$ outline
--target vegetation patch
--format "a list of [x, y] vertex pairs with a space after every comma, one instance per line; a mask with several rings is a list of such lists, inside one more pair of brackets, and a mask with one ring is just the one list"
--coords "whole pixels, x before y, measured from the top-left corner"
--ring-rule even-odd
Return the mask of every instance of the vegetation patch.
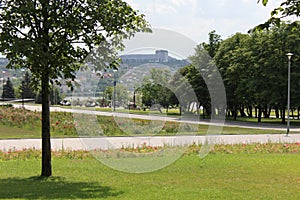
[[[300, 154], [300, 143], [282, 144], [266, 143], [268, 144], [247, 144], [225, 145], [216, 145], [211, 149], [210, 153], [213, 154], [271, 154]], [[111, 152], [115, 153], [116, 152], [124, 152], [133, 153], [136, 155], [141, 154], [141, 155], [165, 150], [165, 147], [152, 146], [146, 145], [145, 143], [137, 147], [131, 146], [123, 147], [116, 150], [102, 150], [96, 149], [92, 151], [80, 150], [76, 150], [64, 149], [60, 150], [52, 151], [52, 155], [57, 158], [80, 159], [91, 158], [98, 153], [105, 153], [109, 154]], [[39, 159], [41, 158], [41, 151], [36, 149], [28, 148], [24, 148], [23, 150], [9, 149], [0, 151], [0, 161], [18, 160]], [[196, 155], [200, 152], [202, 145], [193, 144], [186, 148], [184, 155]], [[176, 149], [181, 147], [167, 147], [172, 148]]]
[[[300, 161], [299, 144], [295, 144], [239, 145], [216, 145], [212, 153], [201, 160], [197, 155], [200, 146], [195, 145], [191, 146], [186, 154], [166, 168], [151, 173], [139, 174], [133, 174], [121, 172], [111, 169], [92, 157], [90, 153], [85, 151], [53, 151], [53, 177], [45, 179], [39, 177], [40, 167], [40, 151], [29, 149], [21, 151], [1, 152], [0, 167], [0, 199], [7, 199], [119, 199], [126, 200], [141, 199], [145, 200], [158, 199], [197, 199], [201, 200], [218, 199], [299, 199], [300, 192], [300, 175], [299, 171]], [[292, 148], [298, 149], [296, 154]]]
[[[184, 123], [167, 121], [168, 122], [160, 121], [154, 121], [142, 119], [120, 118], [116, 118], [108, 116], [98, 116], [94, 118], [98, 120], [97, 127], [92, 129], [99, 129], [102, 135], [109, 136], [145, 135], [150, 136], [161, 135], [159, 136], [169, 135], [192, 134], [203, 135], [207, 134], [208, 125], [196, 125], [189, 125]], [[20, 108], [6, 107], [8, 108], [0, 108], [0, 138], [40, 138], [41, 126], [41, 113]], [[78, 133], [76, 127], [76, 125], [87, 127], [86, 132], [91, 125], [86, 123], [90, 116], [83, 114], [79, 114], [80, 119], [85, 123], [80, 125], [80, 120], [75, 121], [72, 113], [64, 112], [51, 112], [51, 125], [50, 123], [52, 137], [78, 137]], [[266, 130], [262, 130], [234, 127], [223, 127], [222, 133], [213, 133], [216, 134], [267, 134], [282, 133], [282, 131]], [[94, 135], [86, 134], [92, 136]]]

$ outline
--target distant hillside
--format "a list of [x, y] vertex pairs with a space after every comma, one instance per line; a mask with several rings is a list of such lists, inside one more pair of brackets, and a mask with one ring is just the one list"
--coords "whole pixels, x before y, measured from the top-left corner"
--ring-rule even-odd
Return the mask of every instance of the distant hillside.
[[170, 67], [170, 71], [176, 71], [181, 68], [189, 64], [188, 60], [186, 59], [178, 59], [171, 56], [169, 54], [167, 50], [156, 50], [154, 54], [135, 54], [121, 55], [120, 57], [122, 61], [121, 67], [120, 65], [121, 70], [129, 70], [138, 66], [141, 66], [147, 64], [161, 64]]

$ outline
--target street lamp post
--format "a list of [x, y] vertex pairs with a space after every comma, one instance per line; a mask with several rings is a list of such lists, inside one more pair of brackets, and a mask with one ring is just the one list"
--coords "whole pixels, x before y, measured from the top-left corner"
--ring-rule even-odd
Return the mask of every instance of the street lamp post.
[[6, 72], [4, 71], [2, 71], [3, 76], [2, 83], [2, 100], [4, 103], [4, 76]]
[[22, 76], [23, 80], [21, 84], [22, 84], [22, 89], [21, 93], [22, 99], [22, 108], [24, 108], [24, 92], [25, 78], [25, 73], [24, 75], [25, 69], [23, 68], [21, 69], [22, 73]]
[[136, 94], [135, 87], [134, 87], [133, 100], [133, 107], [135, 110], [136, 106]]
[[287, 109], [288, 113], [287, 120], [287, 131], [286, 135], [287, 137], [290, 131], [290, 71], [291, 63], [291, 59], [293, 55], [292, 53], [288, 53], [286, 54], [288, 57], [288, 89], [287, 104]]
[[113, 70], [114, 72], [114, 80], [113, 84], [114, 88], [113, 88], [114, 90], [113, 93], [114, 91], [113, 96], [113, 111], [115, 111], [116, 105], [115, 106], [116, 102], [116, 71], [118, 70]]

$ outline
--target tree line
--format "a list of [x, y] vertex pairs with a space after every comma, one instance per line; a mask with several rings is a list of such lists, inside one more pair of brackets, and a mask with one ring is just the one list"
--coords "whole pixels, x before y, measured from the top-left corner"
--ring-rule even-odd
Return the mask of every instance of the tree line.
[[[187, 79], [197, 97], [197, 112], [199, 115], [199, 109], [203, 107], [203, 117], [215, 114], [216, 109], [211, 107], [211, 98], [205, 81], [203, 76], [209, 76], [211, 72], [203, 72], [210, 65], [215, 65], [218, 69], [222, 77], [226, 91], [227, 101], [226, 116], [236, 120], [238, 116], [245, 117], [257, 117], [259, 123], [263, 117], [269, 118], [273, 110], [277, 118], [281, 118], [285, 124], [287, 99], [288, 69], [288, 58], [286, 54], [290, 52], [294, 54], [292, 57], [291, 72], [291, 106], [292, 112], [297, 111], [295, 115], [299, 116], [300, 108], [300, 78], [300, 61], [299, 57], [300, 53], [300, 22], [297, 21], [292, 23], [281, 22], [280, 25], [272, 26], [264, 30], [253, 29], [246, 34], [238, 33], [224, 40], [215, 31], [209, 32], [209, 41], [198, 45], [195, 49], [195, 54], [190, 57], [191, 64], [180, 69], [173, 77], [168, 79], [168, 84], [176, 85], [177, 89], [188, 87], [181, 83], [183, 79]], [[170, 106], [177, 106], [179, 103], [174, 96], [174, 91], [165, 88], [166, 80], [170, 76], [165, 70], [154, 70], [149, 80], [145, 80], [143, 85], [139, 91], [142, 95], [143, 103], [148, 106], [159, 103], [166, 108]], [[192, 101], [187, 102], [181, 102], [181, 111], [190, 111]], [[148, 81], [156, 79], [163, 84], [152, 83]], [[207, 59], [208, 55], [212, 58]]]
[[300, 50], [300, 22], [289, 23], [281, 22], [279, 26], [272, 26], [265, 30], [260, 30], [254, 29], [246, 34], [238, 33], [224, 40], [217, 34], [213, 31], [209, 33], [209, 42], [200, 44], [196, 47], [196, 54], [191, 57], [192, 64], [182, 69], [181, 74], [188, 78], [200, 98], [199, 100], [205, 105], [208, 114], [211, 114], [210, 105], [210, 101], [207, 89], [199, 72], [195, 71], [196, 68], [201, 69], [209, 63], [203, 63], [200, 66], [196, 61], [205, 50], [212, 57], [211, 61], [217, 66], [222, 76], [226, 90], [227, 100], [227, 116], [236, 119], [239, 114], [242, 117], [257, 117], [260, 123], [262, 117], [270, 117], [271, 111], [275, 109], [275, 114], [277, 118], [281, 118], [283, 123], [285, 122], [285, 117], [287, 101], [288, 67], [288, 58], [286, 54], [290, 52], [294, 54], [292, 58], [291, 71], [291, 107], [293, 111], [297, 109], [297, 115], [299, 114], [300, 100], [299, 80], [300, 76], [299, 60]]
[[[23, 78], [23, 79], [17, 88], [14, 88], [13, 84], [10, 78], [8, 76], [5, 82], [4, 78], [2, 83], [3, 85], [1, 98], [6, 101], [7, 100], [13, 100], [17, 98], [22, 99], [32, 99], [37, 103], [41, 104], [41, 91], [36, 91], [33, 86], [29, 72], [26, 72]], [[52, 105], [59, 104], [62, 99], [61, 94], [58, 88], [56, 87], [52, 87], [52, 89], [50, 93], [50, 101]]]

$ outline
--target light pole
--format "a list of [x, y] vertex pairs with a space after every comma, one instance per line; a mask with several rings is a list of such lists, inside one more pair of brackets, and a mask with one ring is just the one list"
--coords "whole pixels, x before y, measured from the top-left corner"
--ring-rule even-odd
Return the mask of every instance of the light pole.
[[292, 53], [288, 53], [286, 54], [288, 57], [288, 89], [287, 104], [287, 109], [288, 113], [287, 120], [287, 131], [286, 136], [288, 136], [290, 129], [290, 71], [291, 63], [291, 59], [293, 55]]
[[4, 71], [2, 71], [3, 76], [2, 83], [2, 100], [4, 103], [4, 76], [6, 72]]
[[136, 90], [134, 86], [133, 100], [133, 107], [135, 110], [136, 106], [136, 91], [134, 90]]
[[21, 85], [22, 83], [22, 89], [21, 93], [22, 99], [22, 108], [24, 108], [24, 92], [25, 86], [24, 88], [25, 84], [25, 73], [24, 75], [25, 69], [23, 68], [21, 69], [22, 73], [22, 77], [23, 79]]
[[115, 107], [116, 101], [116, 74], [117, 70], [113, 70], [114, 72], [114, 80], [113, 84], [114, 88], [112, 89], [114, 89], [113, 94], [113, 111], [115, 111], [116, 105]]

